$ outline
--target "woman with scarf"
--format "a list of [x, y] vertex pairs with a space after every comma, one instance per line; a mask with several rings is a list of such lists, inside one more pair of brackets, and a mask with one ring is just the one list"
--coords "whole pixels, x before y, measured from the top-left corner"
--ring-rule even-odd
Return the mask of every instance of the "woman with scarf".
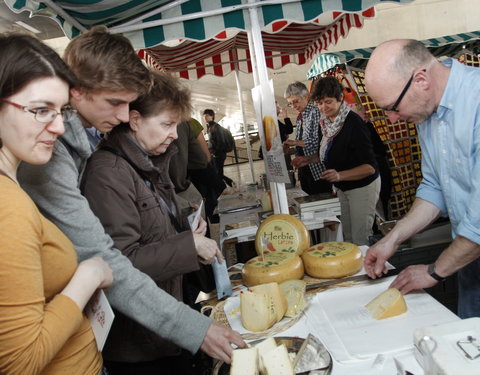
[[347, 106], [343, 99], [343, 86], [333, 77], [324, 77], [317, 81], [310, 96], [321, 112], [320, 127], [323, 136], [320, 145], [319, 154], [310, 156], [297, 161], [297, 167], [305, 165], [311, 162], [322, 162], [326, 169], [320, 176], [333, 184], [340, 200], [342, 213], [342, 221], [345, 241], [352, 242], [358, 245], [369, 245], [368, 239], [371, 235], [375, 214], [375, 209], [379, 196], [381, 183], [373, 146], [367, 123]]

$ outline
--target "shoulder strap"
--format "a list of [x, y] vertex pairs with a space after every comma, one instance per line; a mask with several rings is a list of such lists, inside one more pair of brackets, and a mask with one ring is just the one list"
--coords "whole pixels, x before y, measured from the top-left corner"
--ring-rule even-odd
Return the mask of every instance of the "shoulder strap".
[[169, 216], [171, 222], [177, 232], [179, 233], [183, 231], [181, 226], [171, 209], [161, 196], [157, 192], [154, 185], [142, 170], [141, 170], [121, 151], [105, 145], [99, 147], [100, 150], [104, 150], [112, 153], [122, 158], [130, 164], [130, 165], [137, 173], [142, 179], [147, 186], [152, 192], [157, 200], [157, 202], [161, 204], [167, 212]]

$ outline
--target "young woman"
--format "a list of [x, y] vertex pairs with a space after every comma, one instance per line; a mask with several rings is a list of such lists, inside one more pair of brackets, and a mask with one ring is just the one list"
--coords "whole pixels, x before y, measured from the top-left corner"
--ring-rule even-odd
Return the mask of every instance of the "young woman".
[[34, 203], [17, 183], [17, 169], [20, 163], [45, 164], [50, 160], [57, 138], [64, 132], [63, 119], [71, 116], [73, 111], [69, 106], [69, 88], [74, 84], [74, 76], [65, 64], [54, 51], [35, 38], [25, 35], [0, 36], [0, 165], [0, 309], [0, 374], [100, 374], [102, 370], [102, 359], [97, 349], [94, 336], [88, 320], [82, 311], [93, 293], [99, 288], [106, 288], [112, 283], [112, 276], [109, 266], [100, 258], [92, 258], [77, 264], [77, 254], [72, 244], [60, 230], [40, 213]]
[[[150, 92], [130, 104], [129, 123], [120, 124], [107, 134], [89, 160], [82, 184], [82, 190], [92, 209], [114, 241], [116, 248], [129, 258], [134, 266], [151, 277], [159, 287], [182, 301], [182, 275], [199, 269], [199, 262], [211, 263], [214, 257], [222, 258], [216, 242], [205, 237], [206, 224], [203, 218], [199, 227], [192, 231], [177, 203], [174, 187], [169, 176], [169, 165], [171, 157], [177, 150], [172, 143], [177, 137], [177, 124], [190, 115], [190, 93], [179, 84], [178, 80], [161, 73], [154, 73], [154, 85]], [[183, 374], [175, 365], [180, 350], [176, 345], [155, 335], [118, 311], [103, 353], [106, 361], [106, 366], [110, 374]]]

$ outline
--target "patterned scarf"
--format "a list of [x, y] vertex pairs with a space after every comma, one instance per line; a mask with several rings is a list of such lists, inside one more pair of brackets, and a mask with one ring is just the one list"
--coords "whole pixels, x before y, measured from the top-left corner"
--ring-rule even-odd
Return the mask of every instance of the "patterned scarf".
[[333, 140], [335, 136], [339, 133], [343, 126], [350, 109], [345, 102], [342, 102], [337, 116], [333, 122], [328, 119], [325, 115], [321, 114], [320, 122], [320, 126], [323, 137], [322, 138], [320, 146], [319, 154], [321, 162], [325, 162], [329, 150], [331, 146]]

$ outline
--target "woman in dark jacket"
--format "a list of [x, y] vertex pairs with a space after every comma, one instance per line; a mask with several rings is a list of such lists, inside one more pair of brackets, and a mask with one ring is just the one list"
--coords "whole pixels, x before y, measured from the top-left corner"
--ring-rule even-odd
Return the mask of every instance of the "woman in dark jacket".
[[[176, 80], [161, 73], [154, 73], [154, 87], [149, 94], [138, 99], [130, 105], [129, 123], [119, 125], [107, 134], [89, 160], [82, 185], [83, 191], [91, 207], [115, 243], [115, 247], [130, 259], [136, 268], [149, 275], [157, 285], [179, 300], [182, 300], [182, 275], [199, 269], [199, 262], [210, 264], [215, 256], [220, 260], [221, 256], [216, 242], [205, 237], [206, 223], [202, 218], [198, 229], [190, 230], [185, 216], [180, 212], [173, 185], [169, 176], [169, 163], [172, 155], [177, 151], [176, 146], [171, 144], [177, 137], [176, 124], [189, 115], [190, 107], [190, 95]], [[158, 337], [117, 311], [116, 316], [103, 353], [110, 374], [177, 374], [172, 356], [177, 356], [180, 351], [175, 345]]]
[[320, 146], [319, 154], [304, 160], [298, 161], [304, 163], [319, 161], [323, 163], [326, 169], [321, 177], [333, 184], [340, 200], [342, 214], [341, 216], [345, 241], [352, 242], [358, 245], [369, 245], [368, 239], [372, 234], [372, 228], [375, 216], [375, 210], [380, 190], [380, 178], [371, 138], [367, 124], [355, 112], [351, 111], [343, 100], [343, 86], [333, 77], [325, 77], [317, 81], [311, 94], [312, 98], [321, 112], [320, 127], [323, 136]]

